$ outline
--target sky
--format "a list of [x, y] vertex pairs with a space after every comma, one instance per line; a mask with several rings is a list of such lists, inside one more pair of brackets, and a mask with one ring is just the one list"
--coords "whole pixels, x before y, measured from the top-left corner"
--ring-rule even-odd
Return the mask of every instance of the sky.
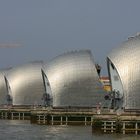
[[109, 53], [113, 48], [117, 47], [124, 41], [129, 37], [134, 35], [138, 32], [140, 32], [140, 0], [21, 0], [0, 0], [0, 69], [1, 69], [26, 63], [31, 61], [42, 60], [45, 62], [49, 62], [52, 58], [63, 53], [74, 50], [87, 49], [91, 49], [94, 59], [94, 61], [102, 66], [102, 75], [107, 75], [106, 58]]

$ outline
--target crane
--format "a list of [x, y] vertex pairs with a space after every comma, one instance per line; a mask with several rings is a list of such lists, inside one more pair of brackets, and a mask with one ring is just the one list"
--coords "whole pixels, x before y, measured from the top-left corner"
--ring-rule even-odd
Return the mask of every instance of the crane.
[[0, 43], [0, 48], [17, 48], [22, 46], [22, 44], [18, 43]]

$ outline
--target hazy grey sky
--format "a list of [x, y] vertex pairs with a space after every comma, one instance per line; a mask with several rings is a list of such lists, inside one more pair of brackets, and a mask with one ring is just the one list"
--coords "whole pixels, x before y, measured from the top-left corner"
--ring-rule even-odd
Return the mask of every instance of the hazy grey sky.
[[[72, 50], [86, 49], [90, 49], [94, 56], [95, 61], [101, 64], [103, 70], [103, 74], [107, 74], [106, 69], [106, 56], [113, 48], [118, 46], [121, 42], [126, 40], [130, 36], [140, 31], [140, 0], [0, 0], [0, 68], [4, 68], [15, 65], [25, 63], [29, 61], [37, 60], [41, 60], [48, 61], [54, 57], [62, 53]], [[5, 43], [8, 47], [2, 47]], [[16, 47], [12, 47], [14, 43]]]

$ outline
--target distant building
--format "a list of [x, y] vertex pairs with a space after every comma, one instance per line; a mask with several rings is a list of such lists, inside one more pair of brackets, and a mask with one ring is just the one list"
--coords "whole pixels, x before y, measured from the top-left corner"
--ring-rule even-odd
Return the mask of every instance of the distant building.
[[111, 90], [111, 86], [110, 82], [109, 77], [102, 76], [101, 75], [100, 80], [103, 85], [104, 90], [106, 90], [108, 92], [112, 91]]

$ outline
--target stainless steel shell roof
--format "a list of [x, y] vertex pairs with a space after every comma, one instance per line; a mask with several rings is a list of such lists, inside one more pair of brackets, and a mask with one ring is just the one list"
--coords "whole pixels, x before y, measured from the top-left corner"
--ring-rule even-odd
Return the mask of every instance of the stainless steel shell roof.
[[8, 82], [9, 80], [9, 85], [11, 89], [13, 102], [13, 105], [27, 105], [42, 104], [42, 97], [45, 92], [44, 84], [43, 81], [41, 72], [42, 64], [43, 63], [36, 62], [35, 63], [31, 63], [16, 67], [11, 69], [7, 76]]
[[0, 71], [0, 105], [2, 105], [6, 104], [6, 100], [7, 90], [4, 76], [5, 75], [3, 71]]
[[121, 44], [121, 46], [113, 50], [108, 56], [108, 60], [112, 62], [114, 66], [117, 71], [122, 83], [124, 98], [124, 105], [126, 109], [140, 109], [140, 36], [136, 36], [129, 39], [125, 42]]
[[46, 74], [48, 77], [51, 86], [53, 97], [53, 106], [84, 106], [82, 107], [89, 106], [96, 106], [97, 103], [102, 102], [103, 98], [104, 94], [103, 96], [104, 91], [103, 91], [101, 83], [99, 82], [99, 78], [97, 74], [97, 71], [94, 64], [92, 55], [90, 51], [88, 50], [83, 50], [79, 51], [75, 51], [63, 54], [55, 58], [46, 65]]

